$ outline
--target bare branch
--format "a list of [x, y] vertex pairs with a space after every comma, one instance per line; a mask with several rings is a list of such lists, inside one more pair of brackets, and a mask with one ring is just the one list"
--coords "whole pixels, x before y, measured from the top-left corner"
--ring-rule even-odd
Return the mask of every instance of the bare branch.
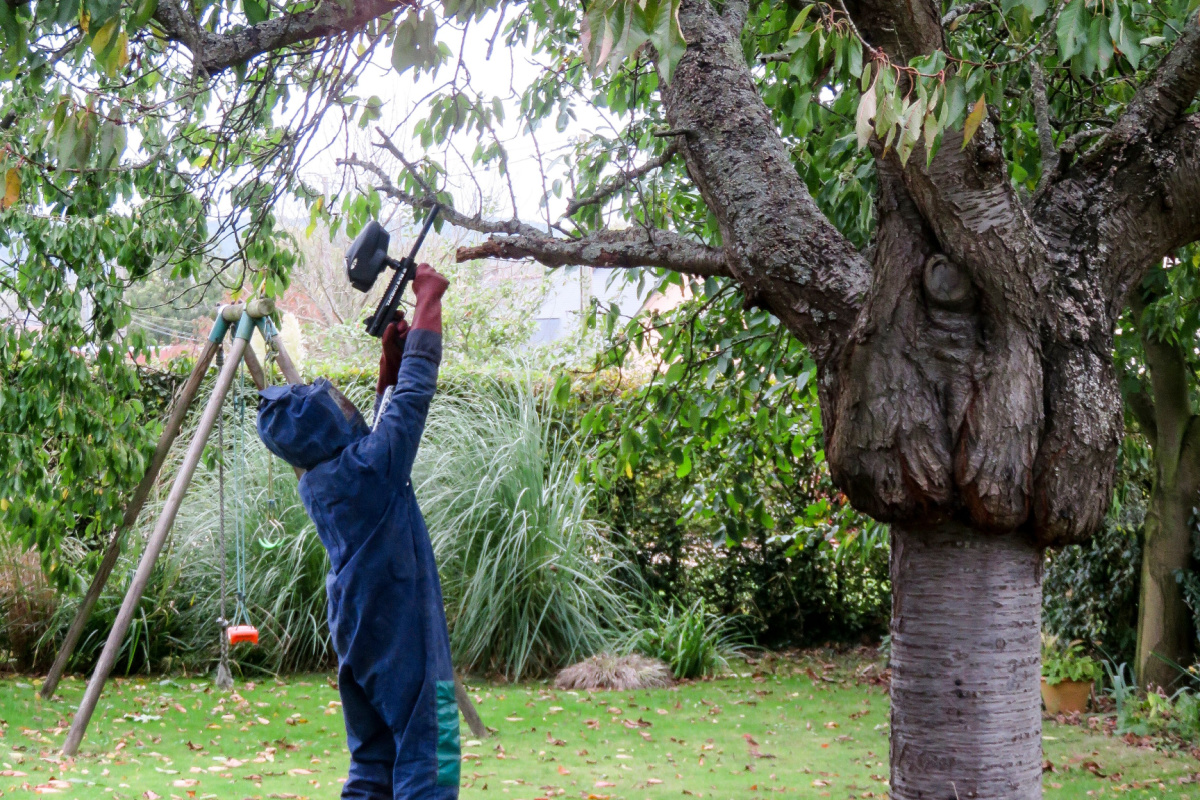
[[989, 9], [993, 6], [993, 0], [977, 0], [974, 2], [969, 2], [962, 5], [954, 6], [942, 16], [941, 21], [942, 26], [948, 29], [953, 30], [954, 23], [961, 17]]
[[[412, 208], [428, 209], [440, 202], [434, 194], [428, 193], [418, 195], [407, 192], [396, 186], [385, 171], [377, 165], [353, 155], [347, 158], [337, 160], [338, 166], [349, 166], [364, 170], [374, 176], [376, 190]], [[481, 215], [468, 216], [443, 203], [440, 215], [452, 225], [485, 234], [500, 234], [538, 236], [543, 235], [541, 231], [516, 219], [503, 221], [483, 219]]]
[[629, 183], [638, 179], [650, 172], [663, 166], [673, 158], [678, 151], [678, 143], [674, 142], [661, 155], [636, 168], [623, 171], [602, 186], [592, 195], [580, 198], [573, 198], [569, 200], [565, 214], [569, 216], [585, 206], [600, 203], [606, 200]]
[[1059, 158], [1059, 153], [1054, 141], [1053, 129], [1051, 124], [1047, 93], [1043, 72], [1035, 59], [1031, 64], [1031, 85], [1035, 115], [1036, 127], [1041, 153], [1042, 174], [1038, 187], [1039, 191], [1056, 174]]
[[154, 16], [168, 38], [183, 44], [191, 51], [198, 72], [213, 75], [265, 53], [272, 52], [306, 41], [350, 32], [383, 15], [402, 7], [415, 7], [413, 0], [358, 0], [343, 3], [336, 0], [322, 0], [310, 9], [299, 13], [282, 15], [253, 25], [218, 34], [204, 30], [193, 16], [176, 0], [160, 0]]
[[702, 277], [731, 275], [724, 252], [687, 239], [671, 231], [630, 228], [623, 230], [604, 230], [579, 239], [563, 239], [546, 235], [493, 238], [479, 245], [459, 248], [456, 259], [460, 262], [486, 258], [513, 260], [529, 258], [549, 267], [572, 266], [586, 266], [612, 268], [657, 267]]
[[1187, 22], [1169, 54], [1160, 62], [1153, 77], [1140, 88], [1105, 141], [1124, 144], [1141, 139], [1152, 139], [1162, 134], [1176, 122], [1200, 90], [1200, 16], [1194, 14]]
[[[479, 215], [469, 216], [443, 204], [441, 214], [446, 221], [457, 227], [494, 236], [480, 245], [459, 248], [458, 261], [486, 258], [513, 260], [531, 258], [549, 267], [572, 266], [617, 267], [658, 267], [698, 276], [729, 276], [724, 252], [685, 238], [671, 231], [636, 228], [619, 231], [605, 230], [580, 239], [560, 238], [517, 220], [488, 220]], [[374, 177], [376, 190], [399, 202], [414, 208], [429, 208], [439, 200], [431, 193], [415, 195], [398, 188], [380, 166], [355, 156], [338, 160], [338, 164], [363, 170]]]

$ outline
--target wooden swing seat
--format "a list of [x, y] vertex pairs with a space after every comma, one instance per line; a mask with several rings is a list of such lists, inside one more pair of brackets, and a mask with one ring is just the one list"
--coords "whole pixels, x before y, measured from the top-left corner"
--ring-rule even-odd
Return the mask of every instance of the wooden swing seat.
[[230, 645], [235, 645], [241, 643], [249, 643], [257, 646], [259, 639], [259, 634], [257, 628], [251, 625], [235, 625], [227, 628], [226, 630]]

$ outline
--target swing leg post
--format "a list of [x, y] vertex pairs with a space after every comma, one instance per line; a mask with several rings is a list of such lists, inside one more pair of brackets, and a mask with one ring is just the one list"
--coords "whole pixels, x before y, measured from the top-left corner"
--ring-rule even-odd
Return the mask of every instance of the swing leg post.
[[[267, 387], [266, 375], [262, 365], [258, 360], [252, 348], [247, 347], [245, 351], [243, 359], [252, 380], [258, 390], [261, 391]], [[298, 479], [304, 474], [304, 470], [297, 467], [292, 467]]]
[[119, 558], [124, 535], [135, 523], [157, 479], [168, 453], [179, 433], [183, 422], [198, 392], [204, 377], [219, 347], [219, 342], [210, 339], [205, 345], [171, 412], [146, 471], [127, 506], [121, 524], [112, 535], [98, 569], [63, 641], [53, 664], [40, 690], [41, 697], [48, 700], [53, 697], [64, 673], [67, 664], [83, 632], [91, 612], [99, 598]]
[[247, 347], [243, 357], [244, 362], [251, 379], [257, 390], [261, 391], [267, 386], [266, 375], [263, 366], [259, 361], [252, 347]]
[[245, 314], [240, 323], [228, 358], [214, 387], [158, 520], [147, 542], [145, 550], [74, 718], [62, 751], [63, 755], [70, 757], [76, 755], [88, 725], [97, 705], [105, 683], [116, 661], [123, 641], [185, 495], [190, 481], [201, 458], [208, 438], [221, 411], [223, 402], [231, 385], [253, 329], [253, 320]]
[[288, 353], [284, 344], [283, 337], [267, 316], [260, 320], [261, 331], [265, 339], [275, 350], [277, 363], [287, 384], [302, 384], [303, 380]]
[[459, 676], [456, 673], [454, 681], [456, 701], [460, 712], [465, 720], [473, 736], [478, 739], [488, 738], [489, 732], [473, 704]]

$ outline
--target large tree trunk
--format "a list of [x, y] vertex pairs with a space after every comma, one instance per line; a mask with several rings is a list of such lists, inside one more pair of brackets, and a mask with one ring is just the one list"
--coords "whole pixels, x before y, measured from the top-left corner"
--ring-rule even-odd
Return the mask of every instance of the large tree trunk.
[[897, 800], [965, 800], [969, 798], [1033, 799], [1041, 797], [1040, 637], [1041, 553], [1027, 535], [984, 533], [953, 523], [927, 528], [893, 526], [891, 565], [893, 587], [891, 747], [891, 796]]
[[1150, 688], [1162, 686], [1169, 688], [1181, 679], [1180, 671], [1171, 663], [1187, 666], [1191, 663], [1194, 637], [1192, 615], [1184, 600], [1181, 586], [1175, 577], [1178, 571], [1188, 568], [1190, 561], [1190, 517], [1192, 508], [1198, 503], [1195, 491], [1184, 491], [1179, 473], [1171, 464], [1164, 465], [1156, 450], [1156, 464], [1158, 468], [1146, 518], [1139, 605], [1137, 641], [1137, 674], [1140, 685]]

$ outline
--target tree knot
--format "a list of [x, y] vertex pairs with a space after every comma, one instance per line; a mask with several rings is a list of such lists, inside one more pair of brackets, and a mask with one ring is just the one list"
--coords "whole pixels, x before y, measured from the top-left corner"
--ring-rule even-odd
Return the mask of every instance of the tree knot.
[[977, 292], [966, 270], [942, 254], [934, 254], [927, 259], [924, 266], [923, 283], [928, 302], [935, 307], [948, 311], [965, 312], [972, 310], [977, 302]]

